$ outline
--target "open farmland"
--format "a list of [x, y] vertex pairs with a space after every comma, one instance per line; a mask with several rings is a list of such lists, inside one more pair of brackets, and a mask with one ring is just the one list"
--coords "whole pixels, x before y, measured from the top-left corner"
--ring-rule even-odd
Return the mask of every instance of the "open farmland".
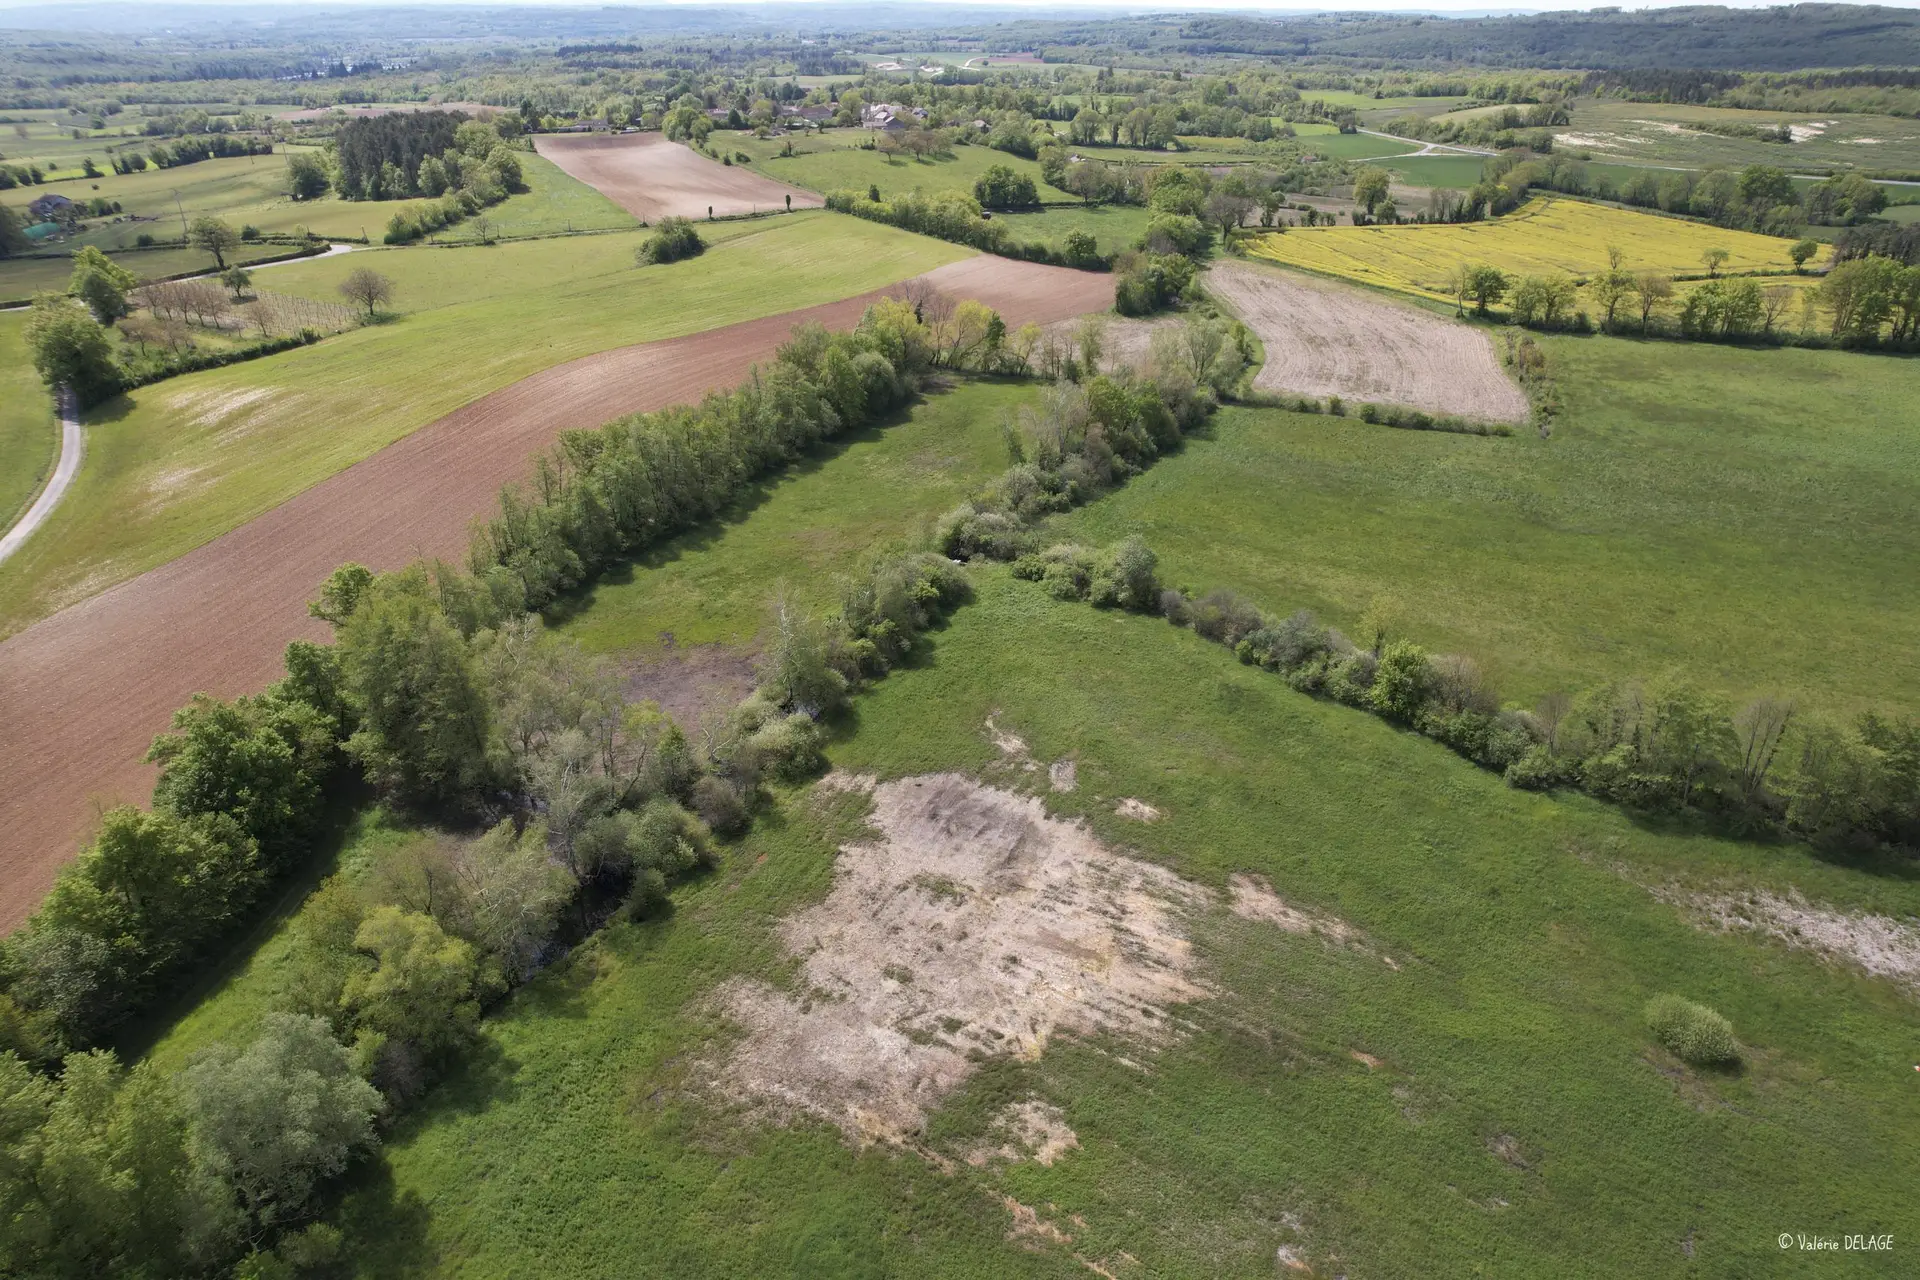
[[[20, 208], [48, 189], [78, 200], [100, 196], [121, 202], [124, 212], [118, 219], [88, 220], [87, 230], [61, 243], [66, 250], [91, 244], [111, 253], [129, 252], [128, 268], [144, 275], [170, 274], [188, 267], [145, 265], [150, 259], [174, 261], [177, 254], [189, 258], [188, 268], [207, 262], [205, 254], [183, 250], [136, 250], [141, 234], [177, 246], [190, 219], [204, 215], [224, 219], [236, 228], [251, 225], [268, 234], [289, 235], [307, 233], [329, 239], [379, 241], [388, 220], [397, 213], [416, 214], [430, 200], [350, 201], [331, 195], [297, 202], [288, 195], [285, 154], [213, 159], [181, 167], [61, 183], [0, 193], [0, 201]], [[507, 237], [632, 228], [636, 220], [610, 200], [537, 155], [522, 153], [518, 158], [528, 190], [485, 210], [493, 235]], [[19, 262], [0, 260], [0, 296], [20, 296], [12, 278]], [[439, 234], [456, 242], [475, 235], [470, 221]], [[285, 253], [284, 247], [247, 247], [247, 253]]]
[[[305, 604], [330, 569], [347, 560], [393, 569], [420, 555], [458, 558], [473, 518], [487, 514], [500, 485], [525, 477], [531, 455], [567, 428], [595, 426], [622, 414], [665, 407], [738, 382], [803, 320], [850, 327], [877, 293], [554, 364], [554, 348], [533, 352], [543, 370], [473, 401], [471, 382], [437, 389], [460, 407], [421, 431], [419, 422], [386, 418], [384, 430], [413, 433], [352, 467], [353, 455], [292, 448], [306, 430], [266, 416], [273, 405], [312, 402], [281, 384], [247, 394], [198, 381], [269, 365], [266, 360], [175, 381], [168, 405], [174, 414], [196, 413], [194, 437], [204, 446], [279, 439], [277, 485], [297, 475], [319, 482], [288, 500], [285, 488], [262, 494], [255, 471], [229, 464], [224, 506], [178, 504], [170, 532], [260, 503], [264, 514], [128, 583], [58, 614], [0, 644], [0, 719], [18, 729], [0, 742], [0, 771], [12, 780], [0, 806], [0, 866], [10, 893], [0, 899], [0, 920], [18, 920], [32, 907], [90, 818], [98, 796], [134, 797], [152, 780], [141, 753], [172, 710], [198, 690], [229, 695], [260, 687], [272, 678], [286, 638], [316, 631]], [[1110, 277], [975, 255], [926, 274], [935, 288], [993, 306], [1012, 324], [1050, 321], [1112, 305]], [[89, 466], [61, 511], [9, 566], [62, 547], [56, 536], [68, 522], [102, 521], [102, 510], [82, 498], [88, 484], [127, 483], [126, 464]], [[353, 358], [365, 379], [379, 354], [362, 346]], [[364, 453], [379, 441], [375, 425], [351, 440]], [[723, 256], [717, 251], [675, 269], [679, 274]], [[151, 503], [155, 469], [150, 460], [144, 474]], [[884, 257], [870, 253], [861, 266], [876, 271]], [[853, 219], [818, 220], [851, 231]], [[144, 655], [137, 666], [122, 659], [136, 648]], [[341, 350], [344, 340], [305, 351]], [[715, 279], [693, 271], [692, 284]], [[404, 404], [414, 413], [431, 399]]]
[[1595, 336], [1540, 339], [1567, 403], [1548, 440], [1528, 431], [1494, 440], [1391, 429], [1344, 418], [1261, 409], [1224, 410], [1214, 432], [1102, 502], [1065, 518], [1067, 535], [1098, 545], [1140, 532], [1161, 555], [1163, 574], [1198, 590], [1229, 586], [1281, 614], [1303, 607], [1351, 628], [1377, 594], [1397, 600], [1408, 634], [1436, 651], [1465, 653], [1502, 676], [1507, 698], [1523, 706], [1552, 691], [1675, 672], [1735, 699], [1769, 694], [1793, 698], [1807, 715], [1847, 716], [1870, 707], [1920, 714], [1920, 651], [1902, 638], [1920, 626], [1920, 533], [1898, 514], [1920, 500], [1909, 420], [1913, 372], [1905, 361], [1839, 351], [1748, 349]]
[[51, 400], [33, 365], [24, 337], [25, 317], [24, 313], [0, 313], [0, 534], [11, 528], [16, 518], [25, 511], [53, 465], [59, 441]]
[[1268, 260], [1387, 289], [1450, 301], [1447, 277], [1460, 265], [1489, 265], [1511, 274], [1566, 273], [1581, 278], [1606, 267], [1609, 245], [1623, 249], [1627, 269], [1705, 275], [1701, 254], [1711, 248], [1723, 248], [1731, 255], [1720, 270], [1731, 273], [1790, 275], [1789, 240], [1562, 198], [1536, 197], [1506, 216], [1477, 223], [1295, 229], [1253, 239], [1249, 252]]
[[597, 190], [643, 221], [653, 222], [665, 217], [718, 217], [820, 206], [820, 199], [803, 190], [772, 182], [744, 167], [723, 165], [657, 133], [610, 136], [587, 135], [538, 138], [536, 150], [573, 178]]
[[683, 661], [688, 646], [727, 646], [735, 658], [750, 647], [767, 622], [767, 603], [782, 589], [808, 610], [836, 606], [843, 579], [879, 547], [914, 544], [929, 523], [1004, 469], [1007, 459], [1002, 423], [1036, 392], [1027, 384], [980, 381], [933, 393], [891, 422], [866, 428], [767, 488], [716, 527], [696, 529], [656, 548], [549, 613], [590, 652], [653, 655], [668, 635]]
[[800, 213], [789, 219], [726, 225], [724, 242], [672, 272], [637, 268], [632, 257], [641, 233], [451, 249], [410, 247], [353, 253], [275, 268], [273, 291], [338, 302], [337, 284], [367, 262], [393, 278], [401, 317], [273, 357], [173, 379], [110, 401], [89, 413], [89, 459], [70, 499], [43, 533], [0, 569], [0, 634], [5, 634], [216, 537], [476, 397], [554, 364], [607, 348], [695, 332], [856, 294], [966, 256], [966, 250], [855, 220]]
[[885, 199], [916, 191], [932, 196], [951, 192], [973, 196], [975, 182], [992, 166], [1003, 165], [1032, 178], [1043, 198], [1068, 199], [1067, 195], [1045, 186], [1037, 162], [979, 145], [954, 146], [945, 152], [919, 157], [908, 155], [890, 157], [886, 153], [831, 141], [788, 158], [773, 154], [757, 162], [757, 167], [774, 178], [823, 193], [841, 189], [864, 190], [876, 185]]
[[[1556, 147], [1589, 150], [1597, 160], [1632, 159], [1690, 166], [1768, 164], [1799, 172], [1851, 168], [1920, 171], [1920, 120], [1872, 114], [1760, 111], [1601, 99], [1578, 99], [1572, 104], [1572, 124], [1556, 133]], [[1782, 143], [1715, 133], [1692, 125], [1744, 128], [1790, 128], [1794, 141]]]
[[[781, 791], [774, 813], [657, 919], [616, 924], [551, 968], [485, 1024], [486, 1051], [429, 1098], [352, 1190], [341, 1222], [366, 1277], [429, 1271], [456, 1256], [465, 1276], [604, 1277], [612, 1258], [644, 1257], [675, 1274], [1084, 1275], [1080, 1258], [1120, 1275], [1267, 1274], [1277, 1251], [1332, 1275], [1612, 1276], [1671, 1272], [1686, 1245], [1724, 1274], [1766, 1274], [1779, 1220], [1806, 1204], [1840, 1204], [1873, 1221], [1904, 1222], [1899, 1175], [1911, 1125], [1902, 1097], [1913, 1007], [1891, 982], [1751, 934], [1715, 935], [1648, 890], [1673, 884], [1802, 891], [1824, 907], [1898, 917], [1919, 908], [1911, 885], [1823, 864], [1803, 851], [1660, 832], [1587, 801], [1520, 794], [1440, 749], [1351, 710], [1312, 700], [1163, 622], [1059, 604], [991, 570], [922, 663], [883, 682], [833, 753], [839, 785]], [[952, 1019], [913, 1041], [893, 1025], [865, 1024], [865, 1052], [937, 1053], [948, 1039], [996, 1027], [1038, 1042], [1023, 1056], [984, 1050], [910, 1143], [861, 1146], [821, 1120], [736, 1103], [728, 1063], [755, 1045], [725, 994], [792, 990], [798, 926], [831, 918], [819, 962], [878, 974], [848, 1001], [818, 999], [797, 1023], [824, 1036], [852, 1011], [916, 1002]], [[1159, 983], [1187, 986], [1181, 1000], [1077, 1036], [1071, 1017], [1118, 976], [1100, 966], [1097, 906], [1075, 869], [1099, 884], [1133, 876], [1131, 957], [1167, 957]], [[1651, 1043], [1638, 1017], [1650, 992], [1710, 994], [1755, 1051], [1741, 1074], [1688, 1071]], [[1019, 967], [952, 928], [941, 952], [919, 931], [875, 956], [870, 937], [901, 911], [929, 912], [934, 923], [1016, 908], [1037, 876], [1053, 878], [1049, 928], [1020, 933]], [[934, 788], [959, 801], [952, 774], [982, 779], [948, 827], [1028, 837], [998, 877], [972, 877], [935, 825], [919, 840], [901, 798]], [[242, 1037], [283, 954], [273, 942], [158, 1053], [175, 1064], [210, 1036]], [[973, 986], [1067, 973], [1047, 1001], [1067, 1025], [1048, 1037], [971, 1014]], [[884, 851], [890, 892], [864, 920], [848, 913]], [[362, 866], [408, 836], [374, 827], [348, 853]], [[1062, 759], [1075, 764], [1076, 789], [1029, 798]], [[1123, 796], [1165, 815], [1148, 825], [1114, 814]], [[872, 800], [847, 777], [863, 771], [890, 784]]]
[[1098, 250], [1102, 255], [1111, 255], [1133, 247], [1146, 230], [1150, 215], [1143, 207], [1114, 204], [1086, 206], [1064, 205], [1027, 213], [995, 213], [995, 219], [1003, 223], [1017, 242], [1042, 242], [1064, 251], [1066, 238], [1076, 232], [1094, 236]]
[[1259, 337], [1267, 357], [1254, 382], [1256, 389], [1414, 407], [1484, 422], [1518, 421], [1527, 417], [1527, 400], [1503, 370], [1485, 331], [1449, 320], [1416, 307], [1378, 298], [1362, 291], [1252, 266], [1225, 262], [1208, 269], [1207, 289], [1227, 304]]

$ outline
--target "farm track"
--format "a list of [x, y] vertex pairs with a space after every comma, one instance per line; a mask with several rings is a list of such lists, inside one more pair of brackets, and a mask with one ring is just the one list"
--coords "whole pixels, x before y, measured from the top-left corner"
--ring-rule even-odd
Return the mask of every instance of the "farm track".
[[[595, 354], [535, 374], [457, 410], [242, 526], [161, 567], [55, 615], [0, 644], [0, 778], [0, 930], [17, 925], [40, 899], [101, 808], [147, 798], [155, 771], [141, 760], [153, 735], [167, 728], [170, 713], [198, 691], [226, 697], [259, 690], [277, 676], [282, 648], [292, 638], [324, 639], [327, 631], [306, 614], [306, 603], [329, 571], [348, 560], [392, 570], [418, 556], [462, 558], [471, 521], [489, 511], [500, 487], [526, 476], [533, 456], [561, 432], [683, 402], [739, 382], [756, 362], [766, 361], [801, 321], [849, 328], [882, 291], [697, 334]], [[1000, 311], [1010, 325], [1057, 320], [1112, 305], [1111, 278], [982, 255], [939, 268], [923, 277], [953, 297], [978, 299]]]

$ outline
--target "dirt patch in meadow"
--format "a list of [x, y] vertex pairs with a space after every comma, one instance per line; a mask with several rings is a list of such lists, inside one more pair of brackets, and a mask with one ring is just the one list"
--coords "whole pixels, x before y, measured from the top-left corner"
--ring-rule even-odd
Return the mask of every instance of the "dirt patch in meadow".
[[[826, 792], [870, 792], [872, 838], [841, 848], [833, 888], [824, 900], [782, 921], [779, 931], [798, 968], [785, 991], [750, 978], [727, 982], [716, 996], [727, 1017], [745, 1032], [716, 1077], [730, 1096], [781, 1121], [806, 1115], [833, 1123], [854, 1143], [914, 1144], [930, 1110], [989, 1057], [1039, 1058], [1055, 1036], [1115, 1035], [1151, 1052], [1181, 1035], [1186, 1024], [1168, 1009], [1218, 995], [1193, 956], [1187, 925], [1220, 904], [1212, 890], [1104, 845], [1082, 822], [1049, 817], [1040, 799], [949, 772], [878, 784], [870, 777], [835, 773], [819, 784]], [[1030, 1099], [1004, 1110], [970, 1163], [1019, 1158], [1051, 1162], [1079, 1144], [1063, 1115], [1040, 1099]], [[1336, 941], [1358, 938], [1351, 925], [1296, 910], [1281, 918]]]
[[1265, 349], [1265, 363], [1253, 381], [1257, 390], [1407, 406], [1479, 421], [1521, 421], [1529, 412], [1525, 397], [1504, 371], [1485, 333], [1421, 309], [1311, 277], [1257, 269], [1237, 263], [1220, 263], [1207, 271], [1206, 287], [1255, 331]]
[[821, 208], [825, 200], [817, 193], [775, 181], [744, 166], [725, 166], [655, 132], [618, 135], [540, 135], [535, 138], [535, 150], [570, 176], [595, 189], [643, 221], [652, 222], [668, 216], [699, 218], [766, 212], [790, 208]]
[[[684, 403], [741, 381], [756, 362], [765, 362], [801, 321], [849, 329], [883, 289], [857, 297], [678, 338], [621, 348], [570, 361], [491, 392], [308, 489], [280, 506], [159, 568], [82, 600], [97, 584], [75, 588], [76, 603], [0, 644], [0, 862], [0, 930], [13, 927], [31, 911], [103, 807], [147, 800], [156, 771], [143, 759], [152, 736], [167, 729], [172, 711], [200, 691], [224, 697], [257, 692], [279, 675], [282, 649], [293, 638], [325, 639], [327, 629], [307, 615], [306, 603], [333, 568], [350, 559], [386, 571], [421, 556], [463, 560], [470, 521], [495, 509], [499, 488], [527, 477], [534, 456], [565, 430], [597, 426], [621, 415]], [[1000, 311], [1009, 325], [1048, 323], [1112, 305], [1112, 277], [982, 255], [946, 265], [920, 277], [951, 297], [976, 299]]]
[[620, 664], [628, 700], [652, 700], [691, 737], [705, 716], [736, 706], [755, 686], [753, 655], [724, 645], [676, 646], [669, 635], [660, 653], [644, 658], [628, 660]]
[[1037, 1059], [1055, 1035], [1110, 1033], [1152, 1047], [1175, 1034], [1166, 1008], [1214, 994], [1198, 975], [1183, 920], [1212, 899], [1207, 889], [1105, 847], [1081, 824], [1048, 817], [1039, 800], [948, 773], [884, 783], [873, 789], [873, 839], [842, 848], [833, 889], [825, 900], [783, 921], [780, 934], [801, 965], [789, 992], [742, 979], [721, 992], [728, 1015], [746, 1031], [721, 1077], [741, 1098], [783, 1115], [810, 1115], [834, 1123], [853, 1141], [907, 1143], [922, 1130], [928, 1110], [972, 1073], [977, 1058], [1009, 1055]]
[[1651, 888], [1655, 897], [1681, 908], [1699, 924], [1720, 931], [1754, 931], [1899, 984], [1913, 995], [1920, 996], [1920, 924], [1877, 914], [1843, 912], [1812, 904], [1795, 890], [1782, 896], [1763, 889], [1732, 893], [1701, 892], [1672, 886]]
[[[1100, 371], [1110, 373], [1126, 370], [1147, 374], [1153, 335], [1159, 330], [1181, 328], [1182, 320], [1175, 315], [1149, 319], [1102, 317]], [[1074, 350], [1077, 358], [1080, 321], [1068, 319], [1046, 327], [1050, 332]]]

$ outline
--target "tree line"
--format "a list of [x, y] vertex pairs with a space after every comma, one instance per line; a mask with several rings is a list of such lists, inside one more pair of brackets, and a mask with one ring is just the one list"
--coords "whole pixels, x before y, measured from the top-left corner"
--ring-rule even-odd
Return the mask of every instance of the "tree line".
[[1041, 583], [1055, 598], [1157, 614], [1233, 651], [1240, 661], [1277, 674], [1296, 690], [1365, 710], [1436, 740], [1525, 790], [1573, 789], [1642, 812], [1685, 812], [1741, 836], [1781, 834], [1869, 857], [1890, 852], [1909, 858], [1920, 843], [1920, 722], [1867, 712], [1849, 721], [1808, 714], [1790, 701], [1764, 696], [1738, 705], [1673, 673], [1548, 694], [1529, 709], [1505, 705], [1493, 680], [1470, 657], [1432, 654], [1407, 637], [1400, 608], [1390, 597], [1377, 597], [1361, 616], [1359, 637], [1352, 639], [1303, 610], [1278, 618], [1231, 590], [1215, 589], [1198, 597], [1157, 584], [1154, 553], [1137, 538], [1100, 551], [1067, 543], [1024, 554], [1013, 563], [1014, 576]]
[[[116, 808], [30, 921], [0, 946], [0, 1127], [0, 1260], [10, 1272], [63, 1276], [144, 1273], [292, 1275], [338, 1256], [340, 1233], [314, 1220], [319, 1192], [473, 1045], [482, 1012], [580, 933], [614, 914], [645, 913], [677, 876], [710, 861], [714, 839], [745, 827], [763, 779], [802, 779], [821, 768], [822, 719], [911, 650], [920, 634], [966, 597], [965, 579], [947, 558], [920, 552], [882, 557], [851, 579], [835, 616], [815, 620], [779, 601], [755, 692], [730, 714], [702, 724], [698, 746], [649, 704], [628, 705], [617, 672], [545, 633], [527, 607], [631, 550], [720, 511], [756, 477], [823, 439], [899, 404], [934, 367], [1001, 367], [1000, 346], [1032, 352], [1037, 332], [1011, 342], [992, 311], [918, 290], [874, 306], [851, 335], [805, 326], [746, 387], [696, 406], [569, 434], [538, 468], [533, 497], [503, 493], [501, 516], [476, 537], [472, 573], [421, 563], [388, 575], [342, 565], [310, 606], [335, 632], [332, 644], [289, 644], [283, 678], [257, 697], [193, 699], [152, 747], [161, 772], [150, 811]], [[479, 823], [476, 839], [418, 839], [361, 880], [329, 879], [296, 916], [274, 1006], [246, 1046], [210, 1045], [172, 1078], [90, 1048], [214, 956], [286, 872], [308, 856], [346, 777], [364, 776], [394, 809]], [[1087, 477], [1106, 454], [1085, 406], [1113, 402], [1134, 419], [1203, 414], [1210, 394], [1175, 378], [1168, 390], [1101, 378], [1057, 401], [1034, 445], [1073, 440], [1064, 474]]]

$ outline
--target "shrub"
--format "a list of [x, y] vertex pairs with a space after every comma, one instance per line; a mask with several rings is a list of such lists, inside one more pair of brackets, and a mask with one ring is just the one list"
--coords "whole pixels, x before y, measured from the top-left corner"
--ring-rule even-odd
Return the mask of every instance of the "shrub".
[[1647, 1023], [1657, 1039], [1678, 1058], [1694, 1066], [1733, 1065], [1741, 1060], [1740, 1048], [1728, 1020], [1712, 1009], [1672, 994], [1663, 994], [1648, 1002], [1645, 1012]]
[[698, 255], [705, 251], [706, 245], [691, 221], [683, 217], [668, 217], [663, 219], [656, 230], [636, 251], [636, 259], [639, 265], [655, 265], [669, 263]]
[[1381, 714], [1410, 724], [1431, 695], [1435, 679], [1432, 667], [1424, 650], [1409, 640], [1396, 640], [1388, 644], [1380, 654], [1370, 690], [1370, 704]]
[[1240, 641], [1264, 626], [1264, 618], [1257, 607], [1231, 590], [1216, 588], [1190, 605], [1193, 630], [1202, 637], [1236, 648]]

